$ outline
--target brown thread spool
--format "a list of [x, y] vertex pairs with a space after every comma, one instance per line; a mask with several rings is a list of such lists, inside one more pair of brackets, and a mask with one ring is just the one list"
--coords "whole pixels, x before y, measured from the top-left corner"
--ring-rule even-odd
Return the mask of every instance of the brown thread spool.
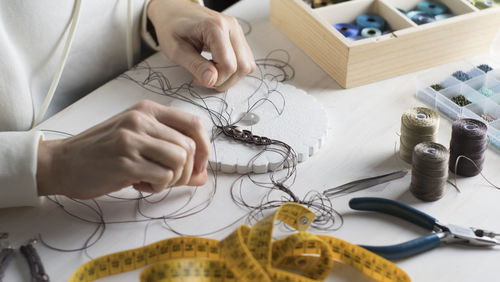
[[439, 115], [434, 110], [422, 107], [417, 107], [410, 109], [404, 113], [401, 118], [401, 127], [400, 146], [399, 155], [404, 161], [411, 164], [412, 160], [413, 150], [416, 145], [422, 142], [433, 142], [437, 140], [437, 134], [439, 126]]
[[[486, 151], [488, 143], [487, 134], [487, 125], [480, 121], [473, 119], [462, 119], [453, 122], [452, 129], [452, 135], [450, 143], [450, 156], [449, 167], [451, 171], [459, 175], [468, 177], [478, 175], [482, 170], [485, 158], [484, 152]], [[468, 158], [460, 158], [460, 156], [464, 156]]]
[[412, 175], [411, 179], [410, 190], [415, 197], [424, 201], [435, 201], [443, 197], [448, 176], [448, 168], [449, 152], [443, 145], [432, 142], [423, 142], [415, 145], [413, 152]]

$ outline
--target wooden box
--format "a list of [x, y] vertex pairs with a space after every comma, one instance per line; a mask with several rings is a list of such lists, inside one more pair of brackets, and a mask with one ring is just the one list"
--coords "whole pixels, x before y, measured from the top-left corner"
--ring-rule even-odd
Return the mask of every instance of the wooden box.
[[[500, 8], [478, 9], [465, 0], [441, 0], [451, 11], [454, 17], [419, 26], [396, 9], [412, 10], [421, 0], [354, 0], [319, 8], [313, 9], [301, 0], [271, 0], [270, 17], [273, 24], [286, 35], [344, 88], [349, 88], [408, 73], [472, 56], [478, 53], [488, 52], [494, 38], [500, 28]], [[351, 41], [334, 28], [333, 23], [354, 22], [357, 16], [366, 13], [373, 13], [384, 17], [393, 32], [377, 37]]]

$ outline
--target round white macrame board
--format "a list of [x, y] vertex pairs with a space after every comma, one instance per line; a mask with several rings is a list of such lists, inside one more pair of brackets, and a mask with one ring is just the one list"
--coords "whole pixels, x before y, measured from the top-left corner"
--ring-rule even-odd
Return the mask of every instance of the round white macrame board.
[[[264, 81], [264, 86], [261, 81], [254, 78], [247, 77], [225, 93], [213, 94], [215, 93], [203, 94], [211, 90], [199, 88], [195, 89], [201, 96], [210, 95], [224, 99], [228, 105], [227, 111], [233, 123], [247, 112], [249, 106], [262, 99], [268, 99], [252, 109], [250, 114], [242, 121], [235, 124], [241, 128], [249, 130], [255, 135], [262, 136], [281, 141], [291, 146], [297, 154], [299, 162], [303, 162], [318, 151], [325, 142], [328, 130], [328, 117], [322, 105], [313, 97], [309, 95], [304, 91], [290, 85], [277, 82]], [[276, 153], [266, 151], [257, 158], [254, 157], [262, 152], [263, 146], [241, 143], [222, 134], [215, 139], [209, 161], [212, 167], [226, 173], [236, 173], [243, 174], [252, 172], [257, 173], [264, 173], [280, 167], [284, 157]], [[212, 136], [213, 123], [206, 110], [185, 102], [173, 99], [168, 105], [201, 117], [205, 126], [209, 131], [209, 136]], [[223, 104], [216, 99], [206, 99], [209, 108], [219, 112]], [[278, 113], [276, 108], [283, 112]]]

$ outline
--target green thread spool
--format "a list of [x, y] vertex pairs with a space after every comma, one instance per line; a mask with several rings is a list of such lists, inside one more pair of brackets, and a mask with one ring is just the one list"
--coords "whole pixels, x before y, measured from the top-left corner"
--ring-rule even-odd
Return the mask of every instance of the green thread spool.
[[437, 136], [439, 125], [439, 115], [434, 110], [422, 107], [417, 107], [409, 110], [404, 113], [401, 118], [401, 127], [400, 146], [399, 155], [404, 161], [410, 164], [412, 163], [413, 150], [416, 145], [422, 142], [434, 142], [437, 140]]
[[435, 201], [443, 197], [448, 176], [448, 170], [449, 152], [443, 145], [433, 142], [423, 142], [418, 144], [414, 147], [412, 161], [412, 174], [410, 188], [411, 193], [417, 198], [424, 201]]

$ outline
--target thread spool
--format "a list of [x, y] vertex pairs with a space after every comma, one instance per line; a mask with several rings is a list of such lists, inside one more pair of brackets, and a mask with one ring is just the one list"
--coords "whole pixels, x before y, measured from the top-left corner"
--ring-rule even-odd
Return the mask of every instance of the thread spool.
[[352, 42], [355, 41], [360, 40], [366, 38], [362, 36], [355, 36], [353, 37], [348, 37], [348, 40]]
[[444, 20], [450, 18], [454, 16], [451, 14], [442, 14], [440, 15], [436, 15], [435, 18], [436, 21]]
[[382, 35], [382, 33], [380, 29], [371, 27], [369, 27], [362, 29], [361, 34], [361, 36], [363, 36], [365, 38], [377, 37]]
[[419, 25], [429, 23], [436, 21], [434, 15], [429, 14], [422, 11], [411, 11], [406, 14], [408, 18], [409, 18], [417, 24]]
[[336, 29], [346, 37], [349, 38], [357, 36], [359, 33], [359, 29], [356, 25], [348, 23], [337, 23], [339, 24], [335, 24], [334, 27]]
[[443, 145], [433, 142], [423, 142], [418, 144], [414, 147], [412, 159], [412, 172], [410, 190], [415, 197], [424, 201], [435, 201], [443, 197], [448, 176], [448, 168], [449, 152]]
[[439, 115], [434, 110], [422, 107], [417, 107], [409, 110], [404, 113], [401, 118], [401, 125], [400, 148], [399, 155], [404, 161], [411, 164], [412, 160], [413, 150], [416, 145], [422, 142], [433, 142], [437, 140], [437, 134], [439, 126]]
[[376, 28], [380, 30], [384, 29], [386, 23], [385, 19], [378, 15], [372, 14], [365, 14], [358, 16], [356, 19], [356, 23], [357, 25], [361, 30], [368, 27]]
[[439, 15], [444, 14], [448, 12], [448, 7], [442, 3], [435, 1], [421, 1], [417, 6], [417, 10], [419, 10], [431, 15]]
[[[463, 119], [453, 122], [452, 129], [452, 135], [450, 143], [450, 156], [449, 167], [451, 171], [459, 175], [468, 177], [477, 175], [477, 174], [481, 173], [485, 158], [484, 153], [486, 151], [488, 143], [487, 132], [487, 125], [480, 121], [473, 119]], [[457, 164], [457, 160], [460, 156], [464, 156], [459, 159]]]

